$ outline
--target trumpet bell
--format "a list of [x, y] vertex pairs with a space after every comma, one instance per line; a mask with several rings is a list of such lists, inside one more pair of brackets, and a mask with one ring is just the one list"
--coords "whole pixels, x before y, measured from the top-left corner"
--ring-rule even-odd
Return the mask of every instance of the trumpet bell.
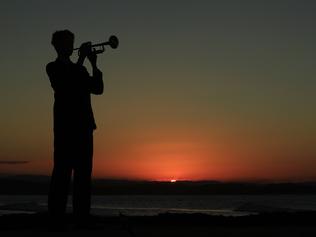
[[117, 37], [113, 35], [111, 36], [110, 37], [108, 43], [109, 44], [111, 48], [116, 49], [118, 47], [119, 43], [119, 41]]

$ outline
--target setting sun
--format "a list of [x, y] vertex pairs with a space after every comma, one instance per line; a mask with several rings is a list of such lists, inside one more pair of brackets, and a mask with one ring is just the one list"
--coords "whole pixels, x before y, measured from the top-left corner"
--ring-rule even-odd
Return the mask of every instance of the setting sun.
[[170, 182], [173, 183], [177, 182], [177, 180], [175, 179], [171, 179]]

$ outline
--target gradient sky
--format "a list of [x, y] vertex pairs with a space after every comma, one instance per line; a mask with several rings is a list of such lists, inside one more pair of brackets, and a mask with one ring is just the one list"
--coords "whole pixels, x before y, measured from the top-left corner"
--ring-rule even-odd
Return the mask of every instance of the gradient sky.
[[182, 179], [255, 180], [295, 181], [316, 180], [316, 94], [316, 59], [316, 1], [298, 1], [225, 0], [165, 1], [136, 0], [90, 1], [5, 0], [1, 2], [0, 15], [1, 34], [0, 41], [0, 104], [1, 108], [0, 125], [0, 174], [50, 174], [52, 166], [52, 116], [53, 94], [44, 66], [57, 57], [50, 43], [51, 35], [55, 30], [68, 29], [75, 33], [75, 46], [85, 41], [99, 42], [107, 40], [112, 33], [120, 38], [120, 47], [99, 56], [98, 64], [104, 75], [105, 93], [101, 96], [93, 96], [93, 106], [98, 128], [95, 133], [94, 175], [98, 177], [158, 180]]

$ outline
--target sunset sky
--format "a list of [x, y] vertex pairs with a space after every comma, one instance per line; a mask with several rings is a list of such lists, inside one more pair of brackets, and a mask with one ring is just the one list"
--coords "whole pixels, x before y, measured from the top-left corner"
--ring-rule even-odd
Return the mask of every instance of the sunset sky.
[[[152, 0], [66, 1], [30, 0], [26, 1], [2, 0], [0, 10], [1, 35], [0, 40], [0, 104], [1, 108], [0, 125], [0, 174], [37, 174], [50, 175], [52, 166], [53, 144], [52, 120], [53, 94], [45, 69], [46, 63], [55, 60], [56, 55], [50, 43], [52, 32], [67, 28], [75, 34], [75, 47], [88, 40], [97, 43], [107, 40], [110, 35], [117, 35], [121, 45], [115, 50], [110, 49], [98, 57], [98, 66], [103, 72], [105, 87], [104, 95], [92, 97], [95, 116], [98, 128], [95, 132], [94, 159], [94, 176], [100, 178], [116, 178], [158, 180], [250, 180], [295, 181], [316, 180], [316, 2], [301, 0], [264, 0], [204, 0]], [[72, 60], [77, 61], [77, 55], [73, 54]], [[86, 61], [87, 69], [91, 69]]]

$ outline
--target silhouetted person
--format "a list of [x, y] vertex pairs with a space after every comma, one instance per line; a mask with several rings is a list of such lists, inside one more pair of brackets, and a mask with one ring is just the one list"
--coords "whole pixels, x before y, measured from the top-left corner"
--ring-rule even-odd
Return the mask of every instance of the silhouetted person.
[[[46, 66], [46, 70], [52, 87], [54, 91], [54, 166], [52, 174], [48, 202], [48, 208], [50, 215], [58, 220], [63, 218], [66, 208], [67, 199], [72, 173], [73, 171], [73, 211], [78, 221], [83, 220], [89, 217], [91, 198], [91, 182], [93, 147], [93, 130], [96, 129], [91, 103], [91, 94], [103, 94], [103, 89], [102, 72], [98, 69], [96, 64], [97, 58], [96, 54], [92, 51], [89, 42], [82, 44], [80, 48], [80, 55], [77, 63], [74, 63], [69, 59], [73, 52], [74, 38], [74, 34], [66, 29], [62, 31], [57, 31], [53, 34], [51, 42], [57, 53], [57, 59]], [[91, 77], [83, 65], [82, 65], [86, 56], [92, 65], [93, 74]]]

